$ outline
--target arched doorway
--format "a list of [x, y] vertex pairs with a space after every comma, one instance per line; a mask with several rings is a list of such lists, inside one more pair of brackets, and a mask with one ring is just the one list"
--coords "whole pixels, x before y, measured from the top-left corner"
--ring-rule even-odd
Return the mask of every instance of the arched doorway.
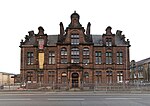
[[79, 74], [77, 73], [72, 73], [72, 88], [78, 88], [79, 87], [79, 83], [78, 85], [79, 82], [78, 79], [79, 81]]

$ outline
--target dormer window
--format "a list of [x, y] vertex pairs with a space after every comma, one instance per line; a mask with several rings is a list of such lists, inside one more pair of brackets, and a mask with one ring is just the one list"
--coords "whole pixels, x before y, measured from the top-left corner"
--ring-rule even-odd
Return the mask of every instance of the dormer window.
[[38, 39], [38, 47], [39, 49], [43, 49], [44, 47], [44, 39]]
[[106, 46], [110, 46], [108, 47], [112, 46], [112, 39], [110, 38], [106, 38]]
[[79, 35], [77, 34], [72, 34], [71, 37], [71, 45], [79, 45]]

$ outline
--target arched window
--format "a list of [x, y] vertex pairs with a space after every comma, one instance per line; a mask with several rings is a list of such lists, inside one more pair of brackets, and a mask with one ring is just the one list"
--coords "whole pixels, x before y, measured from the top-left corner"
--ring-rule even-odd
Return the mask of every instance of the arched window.
[[89, 48], [85, 47], [84, 49], [83, 47], [83, 63], [87, 64], [88, 62], [89, 64]]
[[61, 63], [67, 63], [67, 49], [66, 48], [62, 48], [61, 51]]
[[89, 83], [89, 73], [88, 72], [84, 72], [84, 83]]
[[79, 49], [75, 47], [71, 49], [71, 63], [79, 63]]
[[117, 83], [123, 83], [123, 71], [118, 71], [117, 74]]
[[96, 83], [99, 84], [102, 82], [102, 72], [100, 71], [96, 71], [95, 73], [96, 79]]
[[111, 69], [108, 69], [106, 72], [107, 77], [106, 75], [107, 78], [106, 79], [108, 84], [112, 84], [113, 82], [113, 74]]
[[44, 84], [44, 72], [42, 71], [38, 71], [37, 74], [37, 79], [38, 77], [37, 82], [42, 84], [43, 82]]
[[66, 84], [67, 82], [67, 73], [65, 72], [64, 71], [61, 75], [61, 80], [62, 84]]
[[27, 74], [27, 82], [30, 83], [28, 82], [32, 83], [33, 79], [33, 72], [32, 71], [28, 71]]
[[49, 71], [48, 74], [48, 82], [49, 84], [53, 84], [55, 81], [55, 72], [53, 71]]

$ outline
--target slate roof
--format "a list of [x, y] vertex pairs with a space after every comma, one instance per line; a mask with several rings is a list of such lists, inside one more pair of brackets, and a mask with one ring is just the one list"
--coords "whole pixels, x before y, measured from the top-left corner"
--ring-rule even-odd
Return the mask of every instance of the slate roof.
[[[92, 35], [92, 39], [95, 46], [102, 46], [103, 44], [102, 39], [102, 35]], [[48, 38], [47, 45], [53, 45], [57, 43], [58, 39], [58, 35], [48, 35]], [[125, 41], [121, 40], [120, 37], [121, 36], [115, 35], [115, 44], [118, 46], [128, 46]], [[29, 40], [28, 41], [24, 41], [26, 42], [22, 45], [34, 45], [35, 43], [35, 36], [31, 36]]]
[[92, 37], [94, 45], [97, 45], [102, 46], [102, 35], [92, 35]]
[[48, 35], [48, 40], [47, 44], [49, 45], [54, 44], [56, 44], [58, 40], [58, 35]]
[[127, 46], [126, 42], [122, 39], [119, 37], [121, 36], [115, 35], [115, 44], [118, 46]]
[[26, 40], [24, 45], [34, 45], [35, 43], [35, 36], [33, 36], [31, 37], [30, 38], [27, 42]]
[[150, 57], [145, 59], [144, 59], [136, 62], [136, 65], [142, 65], [146, 63], [150, 63]]
[[[102, 39], [102, 35], [92, 35], [92, 37], [94, 45], [102, 46], [103, 44]], [[115, 44], [118, 46], [127, 46], [126, 42], [120, 39], [120, 36], [116, 35], [115, 36]]]

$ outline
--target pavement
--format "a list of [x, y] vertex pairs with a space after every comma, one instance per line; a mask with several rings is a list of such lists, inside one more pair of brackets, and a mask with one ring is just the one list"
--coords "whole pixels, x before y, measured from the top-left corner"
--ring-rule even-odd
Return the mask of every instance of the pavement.
[[52, 91], [42, 90], [44, 91], [38, 90], [0, 90], [0, 94], [102, 94], [102, 95], [106, 94], [104, 95], [109, 94], [150, 94], [150, 91]]

